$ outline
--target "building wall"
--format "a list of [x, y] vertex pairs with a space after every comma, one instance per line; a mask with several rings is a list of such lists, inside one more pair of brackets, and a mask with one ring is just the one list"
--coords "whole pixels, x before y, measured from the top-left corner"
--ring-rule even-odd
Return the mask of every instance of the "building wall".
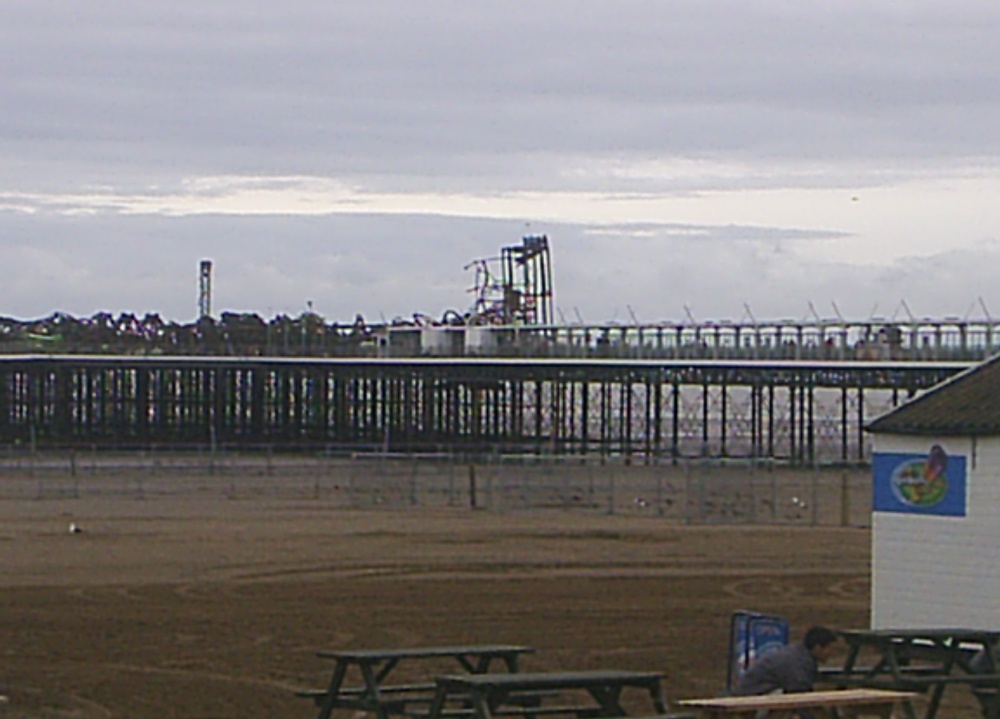
[[872, 623], [873, 628], [960, 627], [1000, 628], [1000, 574], [997, 563], [1000, 552], [1000, 438], [947, 438], [876, 435], [874, 451], [926, 454], [937, 443], [952, 457], [966, 456], [966, 516], [936, 516], [876, 510], [873, 518]]

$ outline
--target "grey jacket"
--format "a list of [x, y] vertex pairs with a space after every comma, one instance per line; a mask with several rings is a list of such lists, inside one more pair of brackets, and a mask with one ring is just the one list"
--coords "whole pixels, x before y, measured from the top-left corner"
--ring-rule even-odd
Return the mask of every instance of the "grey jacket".
[[771, 651], [754, 660], [740, 679], [735, 689], [735, 695], [759, 695], [769, 693], [779, 689], [786, 693], [791, 693], [812, 691], [817, 677], [818, 663], [803, 643], [796, 643]]

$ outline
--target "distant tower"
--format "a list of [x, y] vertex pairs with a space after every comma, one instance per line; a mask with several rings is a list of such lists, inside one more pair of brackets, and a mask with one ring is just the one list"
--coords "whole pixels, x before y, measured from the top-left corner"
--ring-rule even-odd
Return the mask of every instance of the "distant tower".
[[210, 318], [212, 313], [211, 305], [212, 293], [211, 287], [212, 275], [212, 260], [203, 260], [200, 262], [199, 283], [199, 319], [206, 318]]

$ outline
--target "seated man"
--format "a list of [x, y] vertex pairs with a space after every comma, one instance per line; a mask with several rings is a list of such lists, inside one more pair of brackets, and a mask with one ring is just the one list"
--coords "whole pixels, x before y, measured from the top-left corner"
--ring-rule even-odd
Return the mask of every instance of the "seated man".
[[814, 626], [809, 629], [801, 643], [791, 644], [764, 654], [752, 662], [740, 679], [734, 691], [735, 695], [760, 695], [778, 691], [791, 693], [812, 691], [817, 678], [819, 665], [832, 656], [837, 638], [836, 634], [826, 627]]

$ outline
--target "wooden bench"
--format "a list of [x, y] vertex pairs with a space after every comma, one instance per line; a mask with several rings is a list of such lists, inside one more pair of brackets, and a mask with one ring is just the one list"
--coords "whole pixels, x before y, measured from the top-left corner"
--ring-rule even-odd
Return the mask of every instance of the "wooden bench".
[[369, 713], [380, 719], [416, 713], [419, 707], [430, 706], [437, 684], [429, 681], [389, 684], [389, 677], [401, 663], [411, 665], [410, 673], [429, 678], [439, 672], [437, 665], [442, 662], [450, 666], [457, 664], [460, 669], [472, 673], [486, 673], [496, 664], [501, 664], [509, 672], [518, 672], [520, 655], [535, 651], [531, 647], [511, 645], [470, 645], [383, 649], [320, 651], [317, 656], [335, 661], [334, 671], [326, 690], [309, 689], [296, 692], [297, 696], [312, 699], [319, 708], [317, 719], [329, 719], [334, 709], [349, 709]]
[[936, 703], [940, 703], [940, 696], [946, 686], [965, 685], [969, 687], [973, 695], [979, 703], [984, 717], [988, 719], [1000, 719], [1000, 674], [972, 674], [959, 673], [950, 675], [932, 676], [926, 676], [917, 681], [905, 681], [898, 683], [898, 687], [904, 689], [909, 688], [915, 691], [925, 692], [930, 691], [937, 696]]
[[[430, 705], [434, 697], [435, 683], [414, 683], [399, 685], [386, 685], [379, 687], [379, 703], [389, 714], [401, 714], [417, 718], [426, 716]], [[538, 690], [525, 690], [511, 693], [506, 699], [507, 704], [525, 710], [525, 714], [531, 715], [530, 709], [540, 707], [545, 697], [554, 696], [557, 692]], [[342, 708], [348, 706], [353, 698], [357, 700], [357, 709], [367, 709], [368, 701], [360, 699], [367, 690], [363, 687], [350, 687], [340, 689], [341, 700], [338, 705]], [[296, 696], [313, 700], [317, 706], [322, 706], [327, 697], [327, 689], [303, 689], [296, 691]], [[538, 714], [555, 713], [554, 708], [548, 708], [533, 712]], [[456, 709], [451, 715], [462, 716], [466, 713]]]
[[[975, 675], [975, 665], [981, 656], [991, 657], [1000, 642], [1000, 631], [969, 628], [951, 628], [878, 629], [842, 630], [840, 634], [849, 647], [842, 672], [847, 676], [836, 677], [823, 672], [823, 682], [841, 686], [881, 687], [926, 692], [927, 698], [924, 719], [935, 719], [946, 689], [953, 685], [967, 686], [975, 692], [978, 686], [989, 706], [989, 689], [997, 684], [993, 678], [997, 669], [991, 665], [988, 674]], [[863, 668], [856, 665], [859, 658], [877, 657], [875, 666]], [[917, 719], [912, 702], [905, 702], [903, 706], [907, 719]]]
[[[876, 676], [889, 674], [889, 667], [878, 665], [876, 666], [856, 666], [849, 669], [838, 667], [821, 667], [819, 671], [819, 680], [825, 683], [832, 683], [842, 679], [850, 679]], [[943, 666], [937, 665], [922, 665], [918, 666], [903, 666], [898, 670], [901, 675], [917, 677], [931, 675], [941, 675], [944, 670]]]
[[[628, 715], [620, 701], [623, 690], [630, 689], [647, 693], [655, 711], [666, 715], [666, 704], [662, 694], [660, 673], [613, 670], [589, 670], [569, 672], [446, 675], [437, 677], [437, 692], [427, 714], [427, 719], [447, 719], [455, 706], [460, 710], [471, 710], [475, 719], [490, 719], [494, 716], [511, 716], [529, 719], [539, 716], [560, 715], [575, 716], [581, 719], [596, 719], [602, 717], [620, 717]], [[564, 702], [556, 705], [517, 706], [513, 699], [523, 692], [557, 693]], [[588, 703], [579, 705], [577, 697]]]
[[1000, 687], [977, 687], [973, 686], [971, 691], [980, 705], [984, 719], [1000, 719]]
[[[379, 695], [422, 694], [431, 697], [436, 685], [432, 683], [412, 683], [414, 684], [390, 685], [379, 686]], [[327, 696], [327, 689], [303, 689], [296, 692], [296, 696], [313, 699], [318, 705]], [[340, 688], [340, 695], [347, 699], [351, 697], [360, 697], [368, 690], [364, 687]], [[415, 700], [425, 697], [409, 697], [408, 699]]]
[[[604, 712], [599, 708], [592, 705], [552, 705], [551, 706], [521, 707], [504, 706], [490, 712], [491, 716], [520, 717], [527, 719], [537, 716], [555, 716], [560, 715], [575, 716], [579, 719], [600, 719], [605, 716]], [[476, 709], [470, 708], [444, 708], [436, 716], [443, 719], [464, 719], [476, 717]], [[672, 713], [660, 714], [638, 717], [630, 717], [627, 719], [697, 719], [694, 712], [673, 712]], [[428, 709], [405, 713], [413, 719], [428, 719], [430, 713]]]
[[[595, 716], [596, 708], [592, 705], [555, 705], [527, 707], [506, 705], [494, 709], [490, 712], [491, 716], [523, 717], [527, 719], [537, 716], [561, 715], [574, 716], [584, 719]], [[471, 707], [464, 707], [452, 708], [443, 708], [435, 715], [440, 719], [451, 719], [476, 716], [476, 710]], [[430, 715], [430, 707], [405, 713], [413, 719], [427, 719]]]
[[906, 671], [895, 677], [889, 674], [878, 674], [874, 675], [825, 673], [822, 677], [822, 682], [842, 686], [864, 687], [903, 691], [924, 692], [936, 687], [959, 684], [986, 690], [1000, 686], [1000, 674], [969, 674], [962, 672], [950, 674], [942, 674], [931, 671]]
[[788, 694], [774, 694], [755, 696], [724, 697], [680, 701], [677, 705], [699, 710], [707, 719], [754, 719], [759, 712], [766, 711], [769, 719], [792, 719], [805, 709], [816, 717], [835, 717], [837, 710], [849, 707], [855, 716], [870, 715], [890, 719], [894, 704], [914, 698], [913, 693], [873, 689], [846, 689]]

